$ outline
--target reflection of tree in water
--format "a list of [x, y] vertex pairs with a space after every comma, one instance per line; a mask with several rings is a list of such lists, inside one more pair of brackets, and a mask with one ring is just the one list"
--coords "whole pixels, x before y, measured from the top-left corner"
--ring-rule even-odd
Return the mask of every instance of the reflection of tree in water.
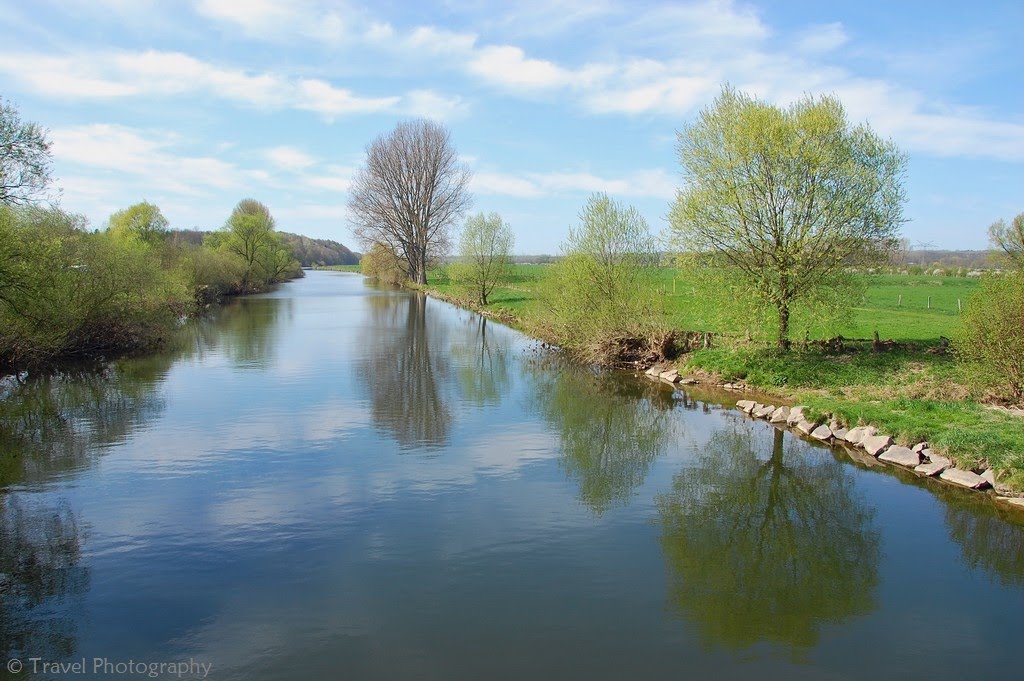
[[123, 440], [134, 430], [156, 417], [165, 406], [157, 390], [174, 358], [167, 354], [138, 359], [123, 360], [115, 364], [31, 375], [21, 380], [11, 377], [0, 380], [0, 487], [17, 482], [44, 480], [54, 473], [84, 465], [105, 445]]
[[656, 499], [663, 528], [661, 542], [670, 571], [670, 599], [681, 615], [695, 622], [707, 642], [740, 649], [765, 639], [800, 647], [814, 645], [822, 623], [837, 623], [873, 610], [879, 558], [879, 534], [874, 525], [874, 514], [855, 493], [853, 480], [840, 461], [798, 443], [795, 451], [784, 452], [784, 433], [776, 430], [770, 456], [760, 456], [748, 424], [737, 424], [734, 429], [715, 433], [694, 467], [687, 467], [674, 476], [672, 489]]
[[595, 514], [601, 514], [615, 505], [627, 503], [634, 489], [642, 484], [651, 464], [662, 452], [676, 422], [668, 414], [674, 403], [671, 393], [651, 384], [595, 372], [583, 367], [561, 365], [555, 367], [539, 366], [537, 373], [537, 403], [542, 414], [559, 436], [562, 464], [568, 475], [579, 482], [581, 499]]
[[371, 314], [370, 331], [365, 339], [367, 351], [360, 367], [370, 396], [372, 417], [377, 426], [389, 432], [403, 447], [444, 445], [447, 441], [452, 421], [452, 414], [442, 395], [442, 389], [449, 376], [450, 368], [444, 352], [443, 330], [428, 324], [426, 296], [421, 295], [377, 295], [367, 297]]
[[294, 315], [294, 300], [290, 298], [270, 298], [259, 297], [237, 299], [218, 309], [211, 315], [186, 326], [185, 333], [193, 335], [192, 344], [197, 353], [218, 349], [238, 368], [262, 369], [268, 366], [285, 321]]
[[952, 539], [959, 545], [965, 562], [973, 569], [981, 568], [996, 576], [1002, 584], [1009, 586], [1024, 584], [1024, 526], [1020, 526], [1021, 519], [1020, 514], [1010, 510], [995, 508], [988, 496], [965, 492], [961, 490], [941, 488], [938, 493], [945, 498], [945, 519]]
[[89, 588], [89, 569], [80, 565], [81, 551], [79, 529], [69, 508], [45, 509], [28, 508], [13, 495], [0, 492], [0, 659], [39, 657], [48, 660], [68, 659], [76, 650], [76, 634], [73, 620], [69, 611], [72, 600], [83, 595]]
[[509, 384], [509, 357], [508, 336], [500, 332], [496, 333], [492, 322], [489, 329], [487, 318], [473, 314], [460, 329], [460, 339], [452, 342], [449, 347], [452, 357], [457, 363], [456, 376], [463, 398], [477, 406], [492, 405], [499, 403]]

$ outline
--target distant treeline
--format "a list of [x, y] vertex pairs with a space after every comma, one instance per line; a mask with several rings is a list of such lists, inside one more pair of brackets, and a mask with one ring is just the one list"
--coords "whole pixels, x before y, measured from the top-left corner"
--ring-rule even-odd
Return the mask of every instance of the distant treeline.
[[[283, 243], [290, 247], [293, 255], [303, 267], [342, 265], [358, 265], [361, 255], [353, 252], [341, 243], [327, 239], [315, 239], [301, 235], [285, 232], [276, 232]], [[190, 230], [171, 230], [169, 239], [177, 243], [185, 243], [195, 245], [202, 245], [204, 238], [211, 232], [195, 229]]]

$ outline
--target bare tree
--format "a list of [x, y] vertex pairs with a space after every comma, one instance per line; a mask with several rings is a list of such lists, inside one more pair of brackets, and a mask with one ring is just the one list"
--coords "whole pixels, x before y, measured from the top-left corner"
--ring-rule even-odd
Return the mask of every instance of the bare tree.
[[400, 122], [391, 133], [379, 137], [368, 146], [366, 164], [355, 176], [348, 205], [355, 234], [367, 252], [377, 243], [389, 247], [403, 259], [408, 279], [417, 284], [426, 284], [426, 270], [429, 262], [446, 251], [450, 244], [450, 230], [472, 203], [468, 188], [471, 173], [459, 160], [449, 132], [444, 126], [429, 120]]
[[999, 255], [1007, 264], [1016, 269], [1024, 269], [1024, 213], [1019, 213], [1009, 224], [1004, 220], [1000, 219], [989, 227], [989, 233], [991, 242], [994, 247], [1002, 251]]
[[45, 131], [39, 124], [22, 121], [16, 109], [0, 100], [0, 204], [17, 205], [29, 203], [34, 199], [43, 195], [50, 180], [51, 149]]

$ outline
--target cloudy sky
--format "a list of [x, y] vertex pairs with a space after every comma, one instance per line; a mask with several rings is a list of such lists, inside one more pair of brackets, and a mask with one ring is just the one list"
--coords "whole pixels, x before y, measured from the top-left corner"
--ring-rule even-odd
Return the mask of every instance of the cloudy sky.
[[776, 1], [708, 0], [662, 3], [619, 0], [557, 0], [410, 2], [383, 0], [367, 5], [319, 0], [0, 0], [0, 95], [50, 130], [62, 204], [101, 227], [111, 212], [144, 199], [158, 204], [175, 228], [218, 228], [238, 200], [250, 195], [269, 205], [281, 229], [353, 244], [346, 217], [347, 187], [368, 142], [403, 119], [427, 115], [449, 125], [458, 150], [474, 171], [475, 210], [498, 211], [514, 226], [519, 253], [556, 252], [590, 191], [604, 191], [641, 209], [655, 230], [660, 230], [680, 178], [674, 134], [712, 100], [724, 82], [783, 105], [805, 92], [838, 94], [854, 121], [866, 120], [910, 154], [906, 237], [948, 248], [984, 248], [986, 225], [1024, 210], [1024, 58], [1020, 50], [1024, 3], [1012, 2]]

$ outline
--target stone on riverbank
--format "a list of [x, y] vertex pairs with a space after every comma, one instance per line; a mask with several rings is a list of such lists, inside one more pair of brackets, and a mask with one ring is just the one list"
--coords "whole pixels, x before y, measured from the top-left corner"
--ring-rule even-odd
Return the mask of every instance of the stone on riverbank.
[[947, 468], [952, 467], [952, 461], [948, 458], [937, 453], [930, 449], [927, 448], [921, 451], [922, 456], [928, 459], [928, 461], [934, 464], [942, 464]]
[[921, 452], [929, 448], [928, 442], [922, 442], [915, 445], [912, 449], [912, 451], [917, 452]]
[[974, 489], [981, 489], [989, 484], [984, 478], [972, 472], [954, 468], [949, 468], [941, 473], [940, 479], [962, 486]]
[[682, 378], [679, 382], [682, 385], [696, 385], [700, 382], [696, 379], [691, 377]]
[[866, 437], [874, 436], [877, 432], [876, 428], [872, 426], [859, 426], [849, 430], [844, 439], [849, 443], [859, 446]]
[[1012, 505], [1020, 508], [1024, 508], [1024, 498], [999, 496], [997, 499], [998, 501]]
[[791, 408], [790, 414], [786, 422], [788, 426], [796, 426], [800, 421], [804, 419], [804, 410], [808, 407], [802, 406], [795, 406]]
[[845, 436], [848, 432], [847, 428], [839, 427], [833, 431], [833, 437], [838, 440], [844, 440]]
[[812, 430], [810, 436], [821, 441], [828, 441], [833, 435], [830, 426], [823, 424]]
[[780, 406], [769, 417], [769, 421], [772, 423], [785, 423], [789, 416], [791, 409], [787, 406]]
[[736, 404], [737, 408], [748, 414], [752, 412], [756, 406], [756, 402], [749, 400], [739, 400]]
[[876, 457], [880, 454], [893, 443], [892, 437], [883, 435], [875, 435], [866, 437], [860, 442], [860, 446], [864, 449], [871, 455]]
[[989, 468], [982, 472], [980, 476], [992, 487], [996, 487], [996, 483], [995, 474], [993, 469]]
[[920, 463], [921, 457], [919, 453], [914, 452], [909, 448], [901, 446], [891, 446], [879, 455], [879, 460], [897, 464], [908, 467], [917, 467]]
[[817, 427], [815, 423], [804, 419], [795, 425], [798, 430], [805, 435], [810, 435], [815, 429]]
[[659, 378], [668, 382], [673, 383], [677, 382], [679, 378], [678, 370], [672, 369], [671, 370], [665, 371], [659, 374]]
[[923, 463], [915, 467], [914, 471], [927, 477], [933, 477], [939, 475], [949, 467], [949, 463], [942, 463], [931, 462], [927, 463]]
[[772, 414], [775, 410], [775, 405], [762, 405], [754, 411], [753, 415], [758, 418], [765, 418]]

